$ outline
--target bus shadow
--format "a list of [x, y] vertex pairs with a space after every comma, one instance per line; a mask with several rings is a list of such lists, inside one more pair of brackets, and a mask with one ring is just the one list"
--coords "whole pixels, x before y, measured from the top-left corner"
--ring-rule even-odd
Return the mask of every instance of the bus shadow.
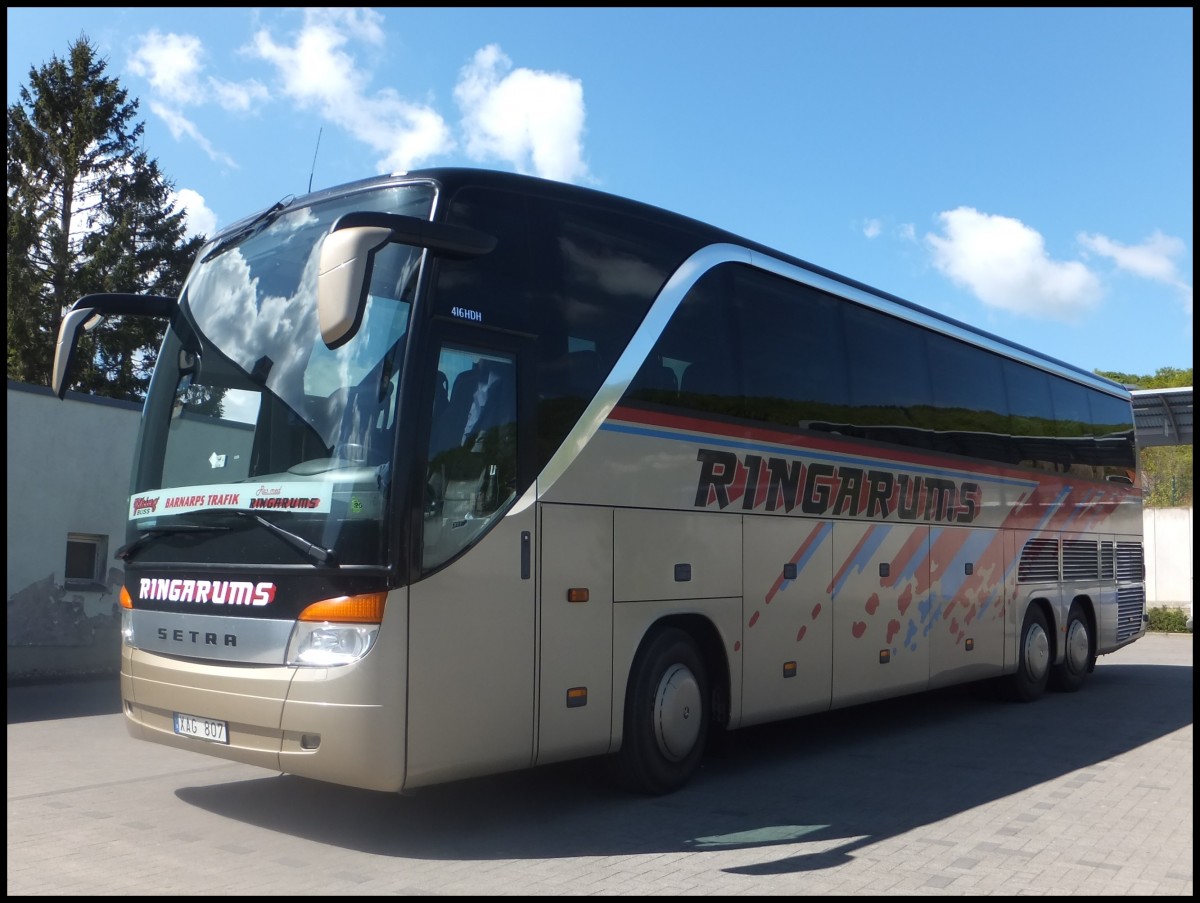
[[[1051, 694], [1031, 705], [982, 700], [964, 686], [739, 731], [722, 738], [691, 785], [665, 798], [633, 796], [614, 786], [607, 759], [591, 759], [425, 789], [409, 797], [360, 791], [286, 776], [177, 790], [182, 801], [225, 817], [314, 841], [378, 855], [432, 859], [507, 859], [618, 855], [791, 845], [787, 858], [728, 871], [743, 874], [785, 873], [836, 867], [864, 847], [1078, 771], [1077, 781], [1098, 779], [1106, 761], [1192, 724], [1192, 667], [1100, 664], [1079, 694]], [[813, 852], [794, 855], [795, 843], [811, 842]], [[1067, 794], [1048, 789], [1044, 807]]]

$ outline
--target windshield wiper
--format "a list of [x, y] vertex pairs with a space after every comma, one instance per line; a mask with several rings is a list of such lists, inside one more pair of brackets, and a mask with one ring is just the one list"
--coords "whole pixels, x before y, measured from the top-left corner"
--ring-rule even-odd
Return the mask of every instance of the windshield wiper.
[[146, 530], [136, 539], [126, 544], [117, 550], [114, 557], [126, 561], [130, 561], [135, 552], [152, 539], [165, 535], [184, 532], [227, 531], [232, 528], [228, 526], [182, 523], [169, 525], [153, 527]]
[[319, 564], [324, 564], [334, 567], [339, 567], [335, 550], [320, 547], [251, 511], [239, 510], [233, 510], [230, 512], [241, 518], [251, 519], [286, 541]]
[[[233, 509], [208, 509], [200, 513], [231, 514], [243, 519], [252, 520], [300, 551], [316, 563], [335, 567], [339, 566], [335, 550], [320, 547], [253, 512]], [[164, 535], [187, 532], [197, 532], [228, 531], [232, 529], [230, 525], [183, 523], [148, 528], [138, 538], [118, 549], [114, 557], [126, 561], [130, 561], [135, 552], [152, 539]]]
[[235, 232], [222, 239], [204, 256], [200, 262], [206, 262], [240, 244], [248, 238], [260, 232], [273, 222], [294, 200], [294, 196], [290, 195], [277, 202], [249, 221]]

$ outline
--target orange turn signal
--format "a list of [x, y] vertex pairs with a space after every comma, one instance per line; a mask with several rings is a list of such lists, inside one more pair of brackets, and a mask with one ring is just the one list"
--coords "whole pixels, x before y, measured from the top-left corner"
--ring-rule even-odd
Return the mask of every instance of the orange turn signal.
[[133, 609], [133, 602], [130, 594], [126, 587], [122, 585], [119, 595], [120, 607], [128, 609]]
[[347, 623], [381, 623], [387, 593], [372, 593], [360, 595], [339, 597], [320, 601], [307, 606], [300, 614], [299, 621], [325, 621]]
[[567, 689], [566, 698], [566, 708], [586, 706], [587, 702], [587, 687], [575, 687]]

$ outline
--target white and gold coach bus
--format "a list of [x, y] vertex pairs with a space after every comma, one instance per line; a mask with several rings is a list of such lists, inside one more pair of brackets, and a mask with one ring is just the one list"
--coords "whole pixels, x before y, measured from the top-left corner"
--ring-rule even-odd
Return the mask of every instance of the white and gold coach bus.
[[694, 773], [711, 733], [969, 681], [1000, 683], [1021, 700], [1079, 688], [1097, 660], [1145, 634], [1142, 514], [1130, 393], [1120, 385], [777, 251], [676, 214], [592, 190], [508, 173], [444, 168], [373, 178], [277, 205], [218, 234], [199, 254], [179, 298], [91, 294], [64, 317], [52, 383], [61, 398], [79, 334], [99, 316], [159, 316], [169, 324], [142, 412], [123, 549], [121, 693], [129, 732], [143, 739], [346, 786], [395, 791], [581, 757], [611, 756], [634, 788], [657, 794], [680, 788]]

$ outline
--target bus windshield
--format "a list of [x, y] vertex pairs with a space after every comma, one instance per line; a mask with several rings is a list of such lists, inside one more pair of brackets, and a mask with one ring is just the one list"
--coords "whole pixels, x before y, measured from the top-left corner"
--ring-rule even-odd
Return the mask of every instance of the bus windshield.
[[307, 545], [323, 553], [308, 557], [323, 563], [384, 565], [384, 535], [398, 410], [398, 386], [423, 250], [393, 242], [377, 252], [361, 326], [351, 340], [331, 351], [320, 338], [315, 288], [321, 243], [334, 221], [347, 211], [369, 209], [429, 219], [435, 193], [428, 184], [409, 184], [347, 195], [302, 207], [274, 209], [219, 237], [202, 250], [181, 295], [179, 312], [167, 331], [143, 412], [128, 519], [126, 555], [156, 560], [154, 538], [189, 533], [185, 541], [169, 542], [171, 560], [243, 563], [303, 563]]

